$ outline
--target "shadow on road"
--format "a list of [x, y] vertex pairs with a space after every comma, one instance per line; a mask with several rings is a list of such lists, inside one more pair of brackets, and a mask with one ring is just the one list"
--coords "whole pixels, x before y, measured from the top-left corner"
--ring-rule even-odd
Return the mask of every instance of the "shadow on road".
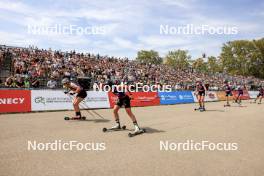
[[207, 111], [211, 112], [209, 111], [216, 112], [226, 112], [223, 110], [211, 109], [208, 110], [207, 108], [205, 112]]
[[101, 123], [107, 123], [111, 121], [107, 119], [87, 119], [85, 120], [69, 120], [69, 122], [88, 122]]
[[148, 127], [141, 127], [144, 128], [146, 131], [146, 133], [158, 133], [167, 132], [165, 131], [156, 129]]

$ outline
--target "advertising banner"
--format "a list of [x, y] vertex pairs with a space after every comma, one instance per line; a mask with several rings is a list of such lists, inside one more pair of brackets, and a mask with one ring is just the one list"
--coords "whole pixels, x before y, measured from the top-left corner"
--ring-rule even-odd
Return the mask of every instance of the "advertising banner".
[[259, 93], [259, 91], [248, 91], [249, 95], [249, 96], [251, 99], [255, 99]]
[[31, 93], [31, 97], [32, 111], [37, 111], [56, 110], [72, 110], [73, 108], [72, 101], [70, 97], [64, 94], [64, 92], [60, 90], [32, 90]]
[[[215, 91], [206, 91], [205, 100], [206, 101], [208, 102], [213, 101], [218, 101], [218, 99], [217, 95]], [[198, 102], [197, 97], [195, 94], [195, 92], [192, 92], [194, 100], [194, 102]]]
[[110, 108], [109, 98], [108, 97], [108, 92], [98, 91], [87, 91], [87, 96], [85, 100], [85, 104], [83, 103], [82, 102], [82, 107], [95, 108]]
[[191, 91], [176, 91], [174, 92], [159, 92], [158, 94], [160, 98], [160, 104], [164, 105], [168, 104], [172, 104], [189, 103], [193, 103], [194, 101], [194, 99]]
[[30, 91], [28, 90], [0, 90], [0, 113], [3, 112], [30, 112], [31, 110], [31, 100]]
[[[215, 92], [217, 93], [218, 100], [221, 101], [225, 101], [226, 99], [226, 92], [224, 91], [219, 91]], [[233, 95], [231, 96], [229, 96], [229, 100], [233, 100]]]
[[[32, 101], [31, 99], [32, 105], [32, 111], [36, 111], [55, 110], [72, 110], [73, 108], [73, 100], [74, 96], [66, 95], [65, 95], [63, 91], [59, 90], [32, 90]], [[95, 108], [109, 108], [110, 106], [107, 92], [103, 92], [87, 91], [87, 95], [86, 99], [82, 102], [80, 104], [80, 108], [82, 109]]]
[[[151, 106], [158, 105], [160, 104], [160, 100], [158, 96], [158, 92], [131, 92], [132, 96], [131, 102], [131, 106]], [[110, 104], [111, 108], [114, 107], [115, 103], [117, 100], [117, 96], [112, 93], [113, 92], [108, 92]]]
[[[250, 97], [248, 91], [244, 90], [243, 92], [243, 96], [241, 98], [242, 100], [246, 100], [250, 99]], [[236, 97], [238, 95], [238, 91], [232, 91], [234, 97]]]

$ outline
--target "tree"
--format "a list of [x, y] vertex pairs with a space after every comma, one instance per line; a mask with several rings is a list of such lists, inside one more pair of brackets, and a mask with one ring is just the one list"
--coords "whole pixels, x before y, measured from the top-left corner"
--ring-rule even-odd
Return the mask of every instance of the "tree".
[[200, 72], [207, 72], [208, 68], [207, 70], [207, 64], [208, 63], [204, 62], [203, 58], [199, 58], [195, 60], [194, 60], [192, 65], [194, 69]]
[[184, 50], [177, 50], [173, 51], [169, 51], [165, 58], [165, 64], [166, 64], [173, 67], [177, 69], [186, 69], [188, 68], [190, 64], [189, 63], [191, 57], [192, 56], [188, 55], [188, 51]]
[[207, 68], [210, 73], [215, 73], [220, 71], [220, 65], [216, 57], [212, 56], [210, 56], [209, 58], [208, 56], [207, 67], [209, 68]]
[[152, 50], [148, 51], [144, 50], [139, 51], [137, 54], [137, 58], [135, 59], [142, 63], [160, 64], [162, 63], [162, 59], [163, 58], [159, 57], [159, 53], [156, 51]]
[[255, 77], [257, 77], [264, 78], [264, 38], [263, 38], [259, 40], [254, 40], [252, 41], [253, 45], [254, 46], [256, 50], [252, 55], [252, 68], [251, 66], [250, 70]]
[[264, 39], [259, 39], [261, 40], [255, 40], [251, 41], [245, 40], [240, 40], [229, 42], [223, 45], [222, 49], [221, 56], [222, 69], [228, 73], [234, 75], [234, 74], [246, 76], [253, 76], [257, 77], [264, 78]]

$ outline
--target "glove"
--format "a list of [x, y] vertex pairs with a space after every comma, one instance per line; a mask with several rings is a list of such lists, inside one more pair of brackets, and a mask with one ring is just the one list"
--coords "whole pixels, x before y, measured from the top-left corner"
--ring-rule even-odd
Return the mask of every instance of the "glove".
[[76, 93], [69, 93], [70, 95], [74, 95]]
[[67, 94], [68, 92], [69, 91], [64, 91], [64, 94]]

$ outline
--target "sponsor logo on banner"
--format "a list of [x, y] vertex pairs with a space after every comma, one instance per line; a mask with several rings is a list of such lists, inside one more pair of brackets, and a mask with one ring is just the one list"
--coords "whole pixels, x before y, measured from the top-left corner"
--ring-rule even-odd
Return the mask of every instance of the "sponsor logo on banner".
[[173, 92], [159, 92], [158, 94], [160, 98], [160, 104], [171, 104], [188, 103], [193, 103], [194, 101], [193, 95], [192, 95], [191, 91], [177, 91]]
[[65, 95], [63, 91], [59, 90], [32, 90], [31, 93], [31, 97], [32, 111], [36, 111], [55, 110], [71, 110], [73, 109], [72, 100], [69, 96]]
[[110, 105], [108, 97], [108, 92], [98, 91], [87, 91], [87, 96], [85, 100], [85, 104], [82, 103], [83, 106], [81, 107], [88, 108], [110, 108]]
[[[243, 94], [241, 97], [242, 100], [246, 100], [250, 99], [250, 98], [249, 94], [247, 90], [245, 90], [244, 89]], [[232, 91], [232, 92], [235, 98], [236, 96], [237, 98], [238, 92], [238, 91]]]
[[[153, 106], [158, 105], [160, 104], [160, 100], [157, 92], [131, 92], [132, 96], [131, 102], [131, 106]], [[113, 92], [108, 92], [109, 98], [109, 100], [111, 108], [114, 107], [115, 104], [117, 100], [117, 96], [112, 93]]]
[[30, 112], [31, 110], [31, 102], [30, 91], [28, 90], [0, 90], [0, 112]]
[[158, 92], [133, 92], [132, 95], [133, 99], [131, 101], [131, 105], [134, 106], [151, 106], [160, 105], [160, 98], [158, 96]]
[[213, 100], [217, 98], [216, 94], [211, 92], [208, 92], [207, 97], [210, 99], [208, 100]]
[[[206, 91], [205, 100], [206, 101], [218, 101], [218, 99], [217, 95], [215, 91]], [[195, 95], [195, 92], [192, 92], [194, 100], [194, 102], [198, 102], [197, 97], [197, 95]]]
[[[32, 110], [35, 111], [56, 110], [73, 110], [73, 106], [72, 102], [74, 97], [75, 96], [65, 95], [63, 91], [59, 90], [32, 90]], [[88, 90], [86, 99], [82, 102], [80, 104], [80, 108], [82, 109], [95, 108], [108, 108], [110, 107], [107, 92], [101, 92], [89, 91]]]
[[38, 104], [40, 103], [44, 105], [46, 104], [61, 103], [70, 103], [72, 102], [69, 97], [48, 97], [38, 96], [40, 97], [35, 97], [34, 100], [35, 103]]
[[39, 96], [40, 97], [35, 97], [34, 100], [35, 103], [41, 103], [45, 104], [46, 102], [46, 101], [45, 97]]

